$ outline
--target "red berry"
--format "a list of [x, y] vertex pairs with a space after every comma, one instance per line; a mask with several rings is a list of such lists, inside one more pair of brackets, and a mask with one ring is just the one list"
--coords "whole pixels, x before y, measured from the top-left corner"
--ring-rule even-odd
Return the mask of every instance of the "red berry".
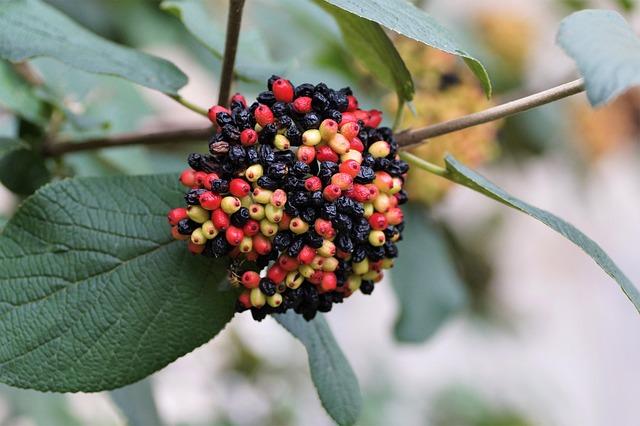
[[246, 108], [247, 104], [245, 97], [241, 94], [239, 93], [235, 93], [231, 98], [231, 103], [236, 102], [240, 103], [242, 106]]
[[356, 113], [352, 112], [345, 112], [343, 113], [342, 114], [342, 118], [339, 124], [342, 125], [346, 125], [344, 124], [352, 122], [356, 123], [358, 120], [362, 119], [358, 117]]
[[319, 177], [315, 176], [313, 176], [306, 179], [304, 185], [306, 190], [314, 192], [319, 190], [322, 189], [322, 183]]
[[323, 271], [319, 270], [317, 270], [313, 272], [313, 273], [307, 280], [313, 284], [317, 285], [321, 283], [322, 282], [323, 274], [324, 276]]
[[283, 282], [286, 276], [288, 271], [287, 271], [277, 264], [275, 264], [269, 268], [267, 272], [267, 277], [276, 284]]
[[195, 172], [194, 176], [195, 178], [195, 182], [196, 186], [203, 187], [205, 183], [205, 181], [207, 177], [207, 173], [206, 173], [202, 171], [197, 171], [199, 172]]
[[336, 163], [339, 161], [339, 157], [337, 153], [331, 149], [331, 147], [327, 145], [321, 146], [316, 146], [316, 157], [318, 161], [331, 161]]
[[401, 209], [397, 207], [393, 207], [388, 210], [385, 214], [385, 216], [387, 220], [390, 225], [397, 225], [403, 222], [404, 216], [403, 218], [403, 213]]
[[369, 116], [368, 121], [365, 122], [365, 126], [366, 125], [370, 127], [378, 127], [382, 121], [382, 112], [374, 109], [369, 111]]
[[181, 234], [178, 232], [178, 228], [177, 226], [173, 226], [171, 227], [171, 231], [172, 237], [176, 240], [185, 240], [190, 239], [190, 236]]
[[387, 228], [388, 223], [387, 219], [384, 214], [378, 212], [374, 212], [368, 219], [369, 223], [374, 230], [383, 230]]
[[186, 208], [175, 208], [170, 211], [167, 216], [169, 223], [173, 226], [177, 225], [179, 221], [180, 221], [188, 217]]
[[261, 234], [256, 234], [253, 238], [253, 248], [258, 254], [262, 255], [266, 255], [271, 251], [272, 247], [270, 240]]
[[278, 264], [286, 271], [290, 272], [295, 271], [298, 269], [299, 263], [297, 259], [283, 254], [278, 259]]
[[351, 190], [346, 193], [345, 195], [359, 202], [363, 203], [371, 200], [371, 194], [369, 190], [366, 186], [359, 184], [354, 184]]
[[337, 286], [337, 278], [334, 272], [324, 272], [322, 278], [320, 285], [321, 289], [325, 292], [327, 292], [335, 290]]
[[333, 228], [332, 222], [329, 220], [318, 218], [314, 224], [314, 228], [317, 233], [324, 238], [329, 239], [335, 236], [335, 231]]
[[188, 246], [188, 250], [193, 254], [200, 254], [204, 251], [205, 247], [205, 245], [196, 244], [191, 241], [189, 241]]
[[200, 205], [204, 208], [208, 210], [214, 210], [219, 209], [222, 198], [222, 196], [209, 191], [200, 194], [199, 199]]
[[219, 112], [225, 112], [229, 113], [230, 111], [226, 108], [220, 105], [213, 105], [208, 111], [208, 117], [212, 123], [217, 124], [217, 122], [216, 117]]
[[349, 122], [342, 124], [340, 128], [340, 133], [344, 136], [350, 141], [357, 136], [360, 130], [360, 128], [357, 122]]
[[316, 150], [314, 147], [308, 146], [301, 146], [298, 148], [297, 155], [297, 159], [302, 162], [309, 164], [313, 162], [316, 157]]
[[358, 163], [354, 160], [348, 160], [340, 164], [339, 168], [339, 172], [347, 174], [353, 178], [355, 178], [358, 174], [360, 170], [360, 164]]
[[259, 232], [260, 228], [259, 222], [255, 220], [251, 219], [249, 219], [245, 224], [243, 227], [243, 231], [246, 236], [253, 236], [257, 234]]
[[238, 228], [234, 226], [230, 226], [226, 229], [225, 236], [228, 243], [234, 246], [235, 246], [239, 245], [244, 237], [244, 234], [241, 228]]
[[246, 146], [250, 146], [254, 145], [257, 141], [258, 140], [258, 136], [257, 132], [253, 129], [246, 129], [241, 132], [240, 137], [240, 141], [242, 145]]
[[256, 288], [259, 286], [260, 276], [257, 272], [253, 271], [246, 271], [242, 276], [241, 280], [243, 285], [247, 288], [250, 289]]
[[212, 181], [219, 179], [219, 176], [215, 173], [209, 173], [206, 178], [205, 178], [203, 183], [203, 187], [209, 190], [211, 190], [211, 187]]
[[316, 250], [309, 246], [305, 245], [298, 255], [298, 261], [303, 264], [307, 264], [311, 263], [316, 255]]
[[323, 198], [328, 201], [334, 201], [340, 197], [342, 191], [338, 185], [333, 184], [329, 184], [324, 188], [323, 193]]
[[273, 94], [277, 101], [285, 102], [289, 102], [293, 101], [294, 93], [294, 89], [292, 84], [288, 80], [284, 79], [279, 79], [273, 82], [272, 88]]
[[348, 100], [348, 104], [347, 111], [351, 112], [357, 110], [358, 108], [358, 103], [357, 98], [351, 95], [350, 94], [347, 98]]
[[239, 198], [243, 198], [251, 192], [251, 187], [249, 183], [242, 179], [238, 178], [231, 179], [229, 186], [229, 190], [232, 195]]
[[310, 112], [312, 109], [312, 98], [302, 96], [304, 97], [299, 97], [294, 100], [293, 103], [293, 107], [294, 111], [295, 111], [302, 114]]
[[260, 105], [256, 109], [254, 114], [257, 122], [261, 127], [263, 127], [274, 122], [274, 117], [273, 113], [269, 107], [265, 105]]
[[196, 184], [195, 177], [195, 173], [196, 173], [193, 169], [189, 168], [184, 170], [181, 174], [179, 179], [181, 183], [185, 186], [190, 187], [194, 187]]
[[217, 209], [212, 212], [211, 219], [216, 229], [220, 231], [228, 228], [230, 224], [230, 219], [228, 215], [221, 209]]
[[247, 309], [252, 307], [251, 301], [250, 298], [250, 292], [248, 291], [244, 291], [239, 295], [238, 300], [241, 305], [242, 306]]
[[361, 140], [357, 137], [354, 137], [354, 138], [350, 140], [350, 149], [355, 150], [362, 153], [364, 150], [364, 145]]
[[353, 180], [352, 176], [346, 173], [339, 172], [333, 175], [331, 179], [331, 183], [337, 186], [342, 190], [350, 190], [353, 184]]

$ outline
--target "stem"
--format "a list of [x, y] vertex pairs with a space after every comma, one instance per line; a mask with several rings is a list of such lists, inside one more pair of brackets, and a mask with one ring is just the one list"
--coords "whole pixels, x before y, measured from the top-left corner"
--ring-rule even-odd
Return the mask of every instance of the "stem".
[[242, 16], [242, 11], [244, 6], [245, 0], [230, 0], [228, 15], [225, 44], [219, 92], [218, 104], [224, 106], [228, 105], [231, 87], [234, 75], [234, 67], [240, 31]]
[[547, 90], [491, 108], [455, 119], [422, 128], [406, 131], [397, 135], [396, 139], [403, 148], [419, 144], [426, 139], [454, 132], [478, 125], [493, 121], [531, 109], [584, 91], [585, 88], [583, 79], [579, 79]]
[[411, 153], [406, 151], [400, 152], [400, 157], [407, 162], [421, 169], [436, 175], [449, 179], [448, 175], [448, 171], [444, 168], [437, 165], [429, 162]]
[[170, 97], [179, 103], [191, 110], [197, 113], [206, 117], [208, 117], [208, 111], [205, 109], [192, 103], [181, 96], [179, 95], [170, 95]]
[[179, 129], [179, 130], [159, 132], [152, 132], [143, 134], [137, 133], [126, 134], [114, 137], [89, 140], [84, 142], [74, 142], [70, 141], [53, 143], [43, 147], [44, 155], [54, 157], [69, 153], [90, 150], [143, 144], [144, 145], [151, 145], [175, 142], [176, 141], [200, 141], [205, 140], [213, 133], [210, 126], [205, 128]]

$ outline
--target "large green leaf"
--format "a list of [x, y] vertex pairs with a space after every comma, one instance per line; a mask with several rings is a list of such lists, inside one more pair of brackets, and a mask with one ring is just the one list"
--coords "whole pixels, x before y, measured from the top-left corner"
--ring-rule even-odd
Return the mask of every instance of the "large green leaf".
[[631, 87], [640, 84], [640, 40], [620, 14], [614, 11], [606, 10], [585, 10], [574, 13], [562, 21], [557, 36], [557, 42], [576, 62], [579, 69], [585, 80], [588, 97], [592, 105], [597, 106], [608, 102], [616, 97]]
[[450, 32], [427, 13], [405, 0], [323, 0], [358, 16], [378, 23], [398, 33], [448, 53], [462, 57], [469, 67], [480, 80], [488, 97], [491, 93], [491, 85], [489, 77], [482, 63], [460, 47], [458, 43]]
[[340, 425], [351, 425], [356, 422], [360, 414], [362, 406], [362, 398], [357, 379], [346, 358], [339, 347], [332, 334], [330, 329], [323, 316], [319, 315], [312, 321], [307, 322], [300, 316], [290, 311], [285, 314], [275, 315], [275, 319], [305, 346], [308, 354], [311, 376], [323, 406], [332, 418]]
[[410, 73], [401, 57], [391, 41], [379, 24], [322, 1], [315, 2], [334, 17], [340, 28], [346, 44], [350, 51], [364, 63], [369, 71], [380, 79], [383, 84], [395, 89], [401, 101], [411, 101], [414, 94], [414, 86]]
[[21, 140], [8, 138], [0, 138], [0, 182], [10, 190], [17, 194], [24, 195], [29, 195], [49, 181], [51, 177], [49, 171], [46, 166], [43, 156], [36, 152], [27, 144]]
[[187, 83], [187, 77], [174, 65], [167, 61], [106, 40], [88, 31], [55, 9], [40, 0], [2, 0], [0, 4], [0, 57], [13, 61], [18, 61], [41, 56], [51, 57], [74, 67], [88, 72], [118, 76], [150, 88], [174, 95]]
[[434, 334], [444, 322], [467, 305], [467, 299], [464, 284], [457, 272], [443, 233], [425, 214], [424, 209], [419, 206], [409, 204], [405, 210], [406, 227], [400, 247], [401, 253], [391, 271], [393, 286], [399, 299], [400, 311], [395, 326], [395, 335], [398, 340], [403, 342], [422, 343]]
[[26, 82], [12, 69], [10, 64], [4, 61], [0, 61], [0, 105], [1, 105], [23, 118], [30, 121], [35, 124], [44, 124], [46, 120], [44, 105], [37, 96], [33, 88]]
[[83, 178], [58, 182], [43, 188], [27, 199], [0, 234], [0, 381], [13, 386], [53, 391], [97, 391], [119, 387], [139, 380], [206, 342], [218, 333], [233, 316], [235, 294], [219, 289], [225, 268], [222, 262], [191, 255], [182, 241], [172, 241], [165, 216], [168, 209], [182, 204], [182, 191], [175, 175], [153, 175], [142, 177]]
[[110, 397], [126, 420], [128, 426], [162, 426], [163, 424], [160, 418], [153, 395], [151, 381], [146, 379], [110, 392]]
[[623, 291], [636, 308], [640, 312], [640, 294], [634, 285], [597, 243], [592, 240], [572, 225], [549, 212], [530, 205], [512, 196], [476, 172], [466, 167], [451, 156], [445, 158], [447, 170], [447, 177], [467, 187], [483, 194], [501, 203], [527, 214], [543, 223], [559, 233], [574, 243], [590, 256], [601, 268], [619, 284]]
[[[218, 59], [222, 58], [224, 52], [225, 38], [224, 26], [215, 23], [210, 16], [202, 0], [165, 0], [160, 5], [161, 9], [174, 15], [181, 20], [189, 32]], [[236, 61], [236, 73], [239, 78], [245, 81], [261, 80], [274, 73], [281, 72], [284, 68], [282, 64], [275, 64], [271, 62], [266, 45], [262, 36], [254, 30], [244, 28], [240, 36]]]

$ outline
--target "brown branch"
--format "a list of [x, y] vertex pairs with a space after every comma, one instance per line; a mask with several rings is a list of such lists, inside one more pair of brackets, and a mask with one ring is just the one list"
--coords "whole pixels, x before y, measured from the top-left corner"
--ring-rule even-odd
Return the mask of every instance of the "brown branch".
[[229, 101], [231, 87], [234, 75], [234, 67], [237, 50], [242, 18], [242, 11], [244, 6], [245, 0], [230, 0], [227, 24], [225, 46], [221, 75], [218, 103], [220, 105], [227, 105]]
[[421, 143], [427, 139], [447, 134], [496, 120], [528, 110], [584, 91], [585, 88], [583, 79], [578, 79], [535, 94], [500, 105], [478, 112], [444, 122], [422, 128], [404, 131], [396, 135], [396, 139], [399, 145], [404, 148], [416, 145]]
[[206, 141], [211, 135], [213, 131], [211, 127], [201, 128], [180, 129], [171, 131], [123, 134], [118, 136], [95, 139], [79, 142], [66, 141], [60, 142], [53, 142], [44, 146], [43, 151], [44, 155], [53, 157], [75, 152], [106, 148], [127, 146], [143, 144], [144, 145], [152, 145], [176, 142], [177, 141]]

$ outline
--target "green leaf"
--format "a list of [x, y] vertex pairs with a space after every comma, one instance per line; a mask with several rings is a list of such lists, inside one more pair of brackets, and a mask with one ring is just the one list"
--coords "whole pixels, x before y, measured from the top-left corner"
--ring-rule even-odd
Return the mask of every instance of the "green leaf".
[[225, 263], [189, 254], [183, 241], [175, 241], [171, 238], [165, 215], [170, 208], [183, 204], [183, 191], [174, 175], [152, 175], [141, 177], [80, 178], [48, 185], [26, 200], [9, 222], [0, 237], [0, 381], [12, 386], [59, 392], [98, 391], [120, 387], [140, 380], [214, 337], [233, 316], [235, 294], [218, 288], [225, 275]]
[[126, 420], [127, 426], [162, 426], [163, 422], [160, 419], [153, 395], [150, 379], [146, 379], [113, 391], [109, 393], [112, 400], [116, 405]]
[[552, 214], [546, 211], [530, 205], [510, 195], [479, 174], [461, 164], [451, 156], [447, 156], [445, 160], [447, 171], [447, 177], [458, 183], [483, 194], [501, 203], [527, 214], [548, 226], [570, 240], [585, 252], [610, 276], [618, 283], [623, 291], [640, 313], [640, 295], [639, 291], [600, 246], [572, 225]]
[[597, 106], [607, 103], [631, 87], [640, 84], [640, 40], [620, 14], [616, 12], [607, 10], [582, 10], [567, 17], [561, 22], [557, 37], [557, 42], [576, 63], [585, 80], [588, 97], [592, 105]]
[[48, 182], [52, 178], [46, 166], [44, 158], [23, 141], [15, 139], [0, 138], [0, 183], [16, 194], [25, 195], [30, 195], [40, 187]]
[[[182, 21], [189, 32], [216, 58], [222, 59], [225, 45], [225, 34], [224, 27], [215, 23], [211, 18], [202, 0], [165, 0], [160, 5], [161, 9], [172, 14]], [[268, 50], [261, 35], [255, 31], [244, 29], [241, 34], [239, 39], [235, 70], [241, 80], [250, 81], [261, 80], [279, 70], [283, 69], [282, 64], [273, 64], [268, 55]]]
[[410, 204], [405, 209], [405, 220], [406, 226], [400, 246], [401, 254], [396, 260], [394, 267], [391, 271], [393, 286], [398, 297], [400, 306], [400, 312], [395, 325], [395, 336], [400, 342], [422, 343], [432, 336], [446, 320], [466, 307], [467, 299], [464, 284], [457, 272], [442, 230], [433, 223], [425, 214], [422, 207]]
[[383, 84], [395, 89], [401, 101], [412, 101], [415, 89], [410, 73], [400, 55], [380, 25], [370, 20], [366, 19], [325, 2], [320, 0], [315, 2], [334, 17], [340, 28], [348, 49], [366, 65], [367, 69], [375, 75]]
[[328, 325], [323, 316], [319, 315], [313, 320], [308, 322], [299, 315], [292, 312], [274, 316], [276, 320], [305, 346], [308, 354], [311, 376], [323, 406], [330, 416], [340, 425], [351, 425], [356, 422], [360, 414], [362, 406], [362, 398], [357, 379], [346, 358], [334, 338]]
[[43, 125], [46, 121], [44, 105], [40, 100], [31, 86], [26, 82], [12, 69], [10, 64], [4, 61], [0, 61], [0, 104], [13, 112], [17, 115], [36, 124]]
[[452, 34], [428, 14], [405, 0], [323, 0], [358, 16], [378, 23], [385, 27], [398, 33], [448, 53], [460, 56], [480, 80], [487, 96], [491, 96], [491, 83], [488, 75], [482, 63], [460, 47]]
[[0, 3], [0, 56], [11, 61], [20, 61], [41, 56], [51, 57], [79, 69], [93, 73], [113, 75], [129, 80], [144, 86], [174, 95], [187, 83], [187, 77], [174, 65], [167, 61], [106, 40], [88, 31], [55, 9], [39, 0], [5, 0]]

